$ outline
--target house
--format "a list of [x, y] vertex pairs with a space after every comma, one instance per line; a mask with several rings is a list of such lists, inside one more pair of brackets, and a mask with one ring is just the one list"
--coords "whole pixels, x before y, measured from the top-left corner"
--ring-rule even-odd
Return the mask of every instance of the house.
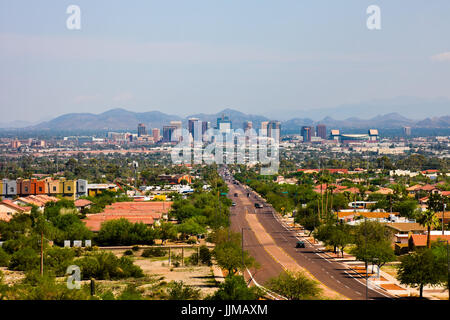
[[[415, 250], [418, 248], [422, 248], [426, 247], [427, 243], [427, 235], [425, 234], [414, 234], [410, 236], [408, 243], [408, 247], [410, 251]], [[450, 241], [450, 235], [445, 235], [439, 234], [441, 235], [435, 235], [431, 234], [430, 237], [431, 242], [437, 241], [440, 240], [446, 241]]]
[[19, 214], [23, 213], [27, 214], [31, 213], [31, 211], [32, 207], [28, 206], [24, 207], [16, 204], [10, 200], [4, 200], [0, 202], [0, 220], [6, 221], [6, 222], [10, 221], [15, 214]]
[[104, 191], [115, 191], [117, 190], [117, 186], [114, 184], [87, 184], [87, 192], [88, 196], [95, 196], [102, 193]]
[[428, 229], [416, 222], [392, 222], [390, 223], [386, 223], [386, 226], [390, 228], [397, 234], [422, 234]]
[[31, 195], [24, 197], [20, 197], [16, 199], [13, 201], [15, 204], [27, 206], [32, 206], [32, 205], [36, 206], [42, 211], [47, 203], [50, 202], [58, 202], [60, 199], [57, 198], [52, 196], [48, 196], [43, 194], [38, 194], [40, 195]]
[[89, 209], [92, 204], [93, 203], [89, 200], [85, 199], [79, 199], [74, 201], [74, 204], [78, 211], [80, 211], [84, 209]]
[[366, 211], [362, 211], [346, 210], [342, 210], [337, 213], [338, 219], [346, 223], [354, 221], [360, 218], [366, 218], [369, 220], [375, 220], [380, 222], [384, 222], [390, 219], [394, 216], [398, 216], [400, 214], [397, 212], [391, 212], [393, 213], [387, 212]]
[[171, 175], [160, 175], [158, 176], [159, 180], [168, 182], [170, 184], [180, 184], [183, 180], [187, 181], [188, 184], [191, 184], [193, 179], [191, 175], [187, 174], [175, 174]]
[[117, 202], [105, 207], [105, 209], [102, 213], [92, 214], [88, 214], [84, 221], [86, 225], [91, 231], [97, 232], [100, 230], [102, 222], [124, 218], [133, 223], [141, 222], [147, 225], [158, 225], [163, 220], [168, 220], [168, 213], [173, 202], [155, 201], [134, 201], [132, 202]]

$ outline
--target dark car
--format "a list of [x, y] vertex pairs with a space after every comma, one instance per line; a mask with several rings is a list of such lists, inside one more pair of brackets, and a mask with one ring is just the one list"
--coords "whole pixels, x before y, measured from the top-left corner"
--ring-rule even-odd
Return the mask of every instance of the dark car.
[[238, 193], [234, 193], [234, 197], [238, 197]]
[[302, 241], [298, 241], [296, 244], [296, 248], [305, 248], [305, 243]]

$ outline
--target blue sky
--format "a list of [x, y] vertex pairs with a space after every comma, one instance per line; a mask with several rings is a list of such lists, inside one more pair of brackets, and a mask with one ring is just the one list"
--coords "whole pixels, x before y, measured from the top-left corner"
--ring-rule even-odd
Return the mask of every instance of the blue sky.
[[[0, 0], [0, 122], [15, 120], [38, 121], [71, 112], [101, 112], [118, 107], [134, 111], [157, 110], [168, 113], [182, 115], [204, 112], [209, 113], [231, 108], [254, 114], [277, 114], [279, 109], [286, 113], [377, 99], [387, 99], [399, 96], [436, 97], [450, 97], [450, 0], [420, 1], [370, 1], [358, 0], [336, 1], [199, 0], [115, 1], [48, 0], [44, 1]], [[366, 25], [366, 9], [371, 3], [381, 7], [381, 30], [367, 30]], [[81, 8], [81, 30], [67, 30], [66, 25], [66, 8], [73, 3]]]

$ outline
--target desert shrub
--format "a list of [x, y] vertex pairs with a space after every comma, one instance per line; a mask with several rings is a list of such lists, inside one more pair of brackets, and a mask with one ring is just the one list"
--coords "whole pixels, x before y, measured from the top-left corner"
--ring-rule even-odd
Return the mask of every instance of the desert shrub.
[[190, 257], [186, 258], [185, 261], [186, 265], [197, 265], [199, 261], [199, 257], [197, 253], [193, 253]]
[[189, 286], [184, 285], [183, 281], [172, 281], [169, 283], [168, 296], [168, 300], [196, 300], [200, 298], [200, 290]]
[[1, 248], [0, 249], [0, 267], [7, 267], [9, 265], [11, 257], [10, 256], [10, 255]]
[[52, 247], [45, 251], [46, 256], [44, 259], [45, 270], [50, 270], [57, 276], [64, 276], [68, 266], [73, 264], [73, 260], [75, 256], [75, 251], [72, 249], [66, 248]]
[[124, 256], [133, 256], [134, 254], [132, 250], [127, 250], [124, 252]]
[[136, 245], [132, 247], [132, 250], [135, 251], [139, 251], [140, 247], [137, 245]]
[[25, 248], [18, 251], [13, 254], [10, 261], [9, 268], [13, 270], [24, 271], [28, 271], [39, 268], [40, 260], [38, 253], [34, 250], [30, 248]]
[[81, 268], [82, 279], [88, 279], [93, 278], [101, 280], [108, 279], [119, 279], [132, 277], [137, 278], [144, 276], [142, 269], [138, 266], [134, 265], [132, 261], [129, 257], [125, 257], [117, 258], [112, 252], [101, 252], [76, 260], [75, 263]]
[[211, 258], [211, 251], [207, 248], [208, 247], [204, 245], [200, 247], [199, 254], [200, 254], [199, 256], [201, 263], [210, 266], [212, 265]]
[[142, 255], [142, 257], [162, 257], [166, 255], [166, 250], [162, 248], [156, 247], [151, 247], [153, 248], [148, 248], [143, 250]]
[[142, 300], [142, 294], [137, 290], [136, 286], [132, 285], [128, 285], [127, 287], [120, 295], [117, 299], [118, 300]]

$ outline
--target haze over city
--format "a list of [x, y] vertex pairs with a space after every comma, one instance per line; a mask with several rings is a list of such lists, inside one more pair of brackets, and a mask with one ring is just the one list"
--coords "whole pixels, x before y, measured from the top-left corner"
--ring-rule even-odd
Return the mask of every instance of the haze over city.
[[[37, 123], [67, 113], [81, 112], [100, 113], [113, 108], [124, 108], [134, 112], [158, 111], [183, 116], [198, 113], [214, 113], [228, 107], [250, 114], [258, 114], [282, 120], [303, 115], [319, 119], [331, 114], [319, 110], [351, 104], [361, 105], [361, 117], [375, 117], [377, 101], [401, 112], [411, 103], [416, 111], [405, 115], [419, 120], [427, 116], [442, 116], [450, 98], [450, 44], [448, 40], [450, 2], [443, 0], [429, 3], [418, 1], [399, 2], [376, 1], [381, 10], [381, 30], [368, 30], [366, 9], [373, 1], [346, 1], [345, 6], [337, 1], [316, 2], [284, 1], [274, 6], [272, 1], [144, 1], [132, 6], [124, 6], [122, 1], [75, 1], [81, 10], [81, 30], [70, 30], [66, 28], [67, 8], [74, 1], [0, 1], [0, 98], [1, 122], [22, 121]], [[397, 99], [401, 101], [399, 111], [395, 109]]]

